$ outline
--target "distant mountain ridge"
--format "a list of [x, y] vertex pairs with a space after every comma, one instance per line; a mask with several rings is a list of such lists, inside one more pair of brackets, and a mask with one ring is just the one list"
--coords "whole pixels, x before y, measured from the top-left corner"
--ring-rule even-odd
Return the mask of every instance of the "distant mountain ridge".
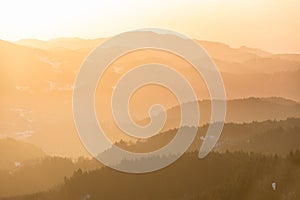
[[[55, 48], [47, 49], [34, 48], [4, 41], [0, 41], [0, 88], [1, 94], [0, 113], [2, 117], [0, 121], [0, 135], [8, 135], [15, 138], [26, 137], [28, 141], [40, 147], [47, 153], [58, 155], [86, 155], [86, 151], [81, 144], [73, 122], [72, 111], [72, 95], [75, 79], [82, 63], [91, 50], [101, 42], [96, 40], [83, 40], [76, 38], [63, 38], [48, 42], [56, 45]], [[227, 99], [239, 99], [251, 97], [263, 98], [273, 96], [300, 101], [300, 60], [298, 54], [273, 54], [263, 51], [246, 47], [234, 48], [222, 43], [200, 41], [216, 63], [221, 72], [225, 86]], [[230, 101], [228, 117], [229, 121], [242, 123], [242, 118], [246, 121], [271, 119], [275, 118], [282, 119], [297, 116], [296, 109], [289, 103], [278, 104], [257, 100], [246, 100], [242, 103]], [[135, 58], [142, 62], [152, 61], [153, 54], [146, 52], [141, 52], [132, 60], [126, 58], [112, 65], [103, 91], [97, 91], [97, 96], [108, 97], [114, 88], [111, 80], [116, 79], [126, 72], [126, 65], [136, 66]], [[148, 106], [154, 100], [165, 105], [169, 108], [175, 106], [176, 102], [170, 100], [169, 96], [163, 95], [163, 91], [149, 90], [148, 96], [140, 95], [134, 103], [132, 113], [140, 120], [145, 118], [145, 105]], [[170, 66], [175, 65], [185, 73], [186, 79], [196, 86], [195, 93], [199, 95], [199, 99], [209, 99], [209, 94], [201, 76], [196, 77], [190, 66], [172, 59], [171, 55], [166, 55], [163, 59], [169, 62]], [[205, 122], [209, 117], [208, 103], [203, 103], [202, 118]], [[113, 141], [121, 139], [124, 134], [117, 134], [112, 127], [110, 131]], [[231, 104], [246, 106], [239, 112], [239, 109], [231, 109]], [[174, 87], [181, 87], [175, 80]], [[247, 111], [247, 102], [252, 106]], [[107, 113], [111, 110], [105, 110], [100, 113]], [[263, 110], [267, 112], [260, 114], [259, 110]], [[169, 119], [176, 118], [176, 113]], [[169, 127], [176, 127], [171, 123]], [[170, 43], [174, 40], [169, 38]], [[157, 37], [156, 34], [150, 37]], [[244, 115], [239, 117], [239, 113]]]
[[4, 170], [11, 169], [16, 167], [16, 165], [22, 165], [23, 161], [35, 159], [45, 157], [46, 155], [41, 149], [29, 143], [27, 143], [10, 138], [3, 138], [5, 139], [0, 139], [0, 170]]
[[[300, 117], [300, 103], [295, 101], [279, 97], [259, 98], [249, 97], [251, 98], [237, 99], [227, 100], [226, 122], [241, 123], [245, 123], [255, 121], [262, 121], [270, 119], [275, 120], [284, 120], [290, 117]], [[178, 128], [180, 117], [180, 109], [187, 109], [190, 113], [189, 117], [193, 117], [197, 114], [195, 110], [193, 110], [192, 102], [190, 103], [186, 103], [167, 109], [167, 121], [165, 125], [163, 130], [167, 130], [175, 128]], [[211, 100], [202, 100], [198, 102], [200, 113], [200, 125], [204, 124], [209, 123], [210, 119], [210, 114]], [[146, 122], [150, 122], [148, 118], [140, 122], [146, 125]], [[182, 124], [185, 126], [189, 126], [191, 124]]]
[[96, 39], [91, 39], [71, 38], [57, 38], [46, 41], [34, 39], [23, 39], [15, 42], [16, 44], [29, 47], [41, 49], [46, 50], [61, 48], [72, 50], [91, 49], [95, 48], [97, 46], [107, 39], [100, 38]]
[[[218, 42], [195, 40], [198, 43], [205, 49], [217, 64], [221, 71], [229, 73], [237, 73], [241, 74], [250, 73], [270, 73], [284, 71], [295, 70], [300, 69], [300, 54], [274, 54], [262, 50], [243, 46], [239, 48], [233, 48], [226, 44]], [[107, 39], [107, 38], [88, 39], [74, 38], [58, 38], [47, 41], [32, 39], [28, 39], [20, 40], [14, 43], [23, 46], [36, 48], [44, 50], [51, 51], [59, 49], [63, 49], [73, 51], [82, 51], [87, 54], [88, 53]], [[156, 34], [145, 32], [145, 37], [152, 37]], [[172, 42], [172, 36], [168, 39]], [[166, 35], [160, 37], [168, 38]]]

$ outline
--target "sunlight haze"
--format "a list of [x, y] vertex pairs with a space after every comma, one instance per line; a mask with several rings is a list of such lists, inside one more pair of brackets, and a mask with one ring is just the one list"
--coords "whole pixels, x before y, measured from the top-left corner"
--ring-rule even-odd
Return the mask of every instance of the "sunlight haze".
[[300, 53], [300, 42], [298, 33], [300, 29], [300, 16], [299, 12], [300, 6], [300, 2], [295, 0], [288, 1], [280, 0], [276, 1], [270, 0], [250, 0], [240, 1], [234, 0], [222, 1], [212, 0], [186, 1], [172, 0], [160, 1], [156, 0], [150, 1], [144, 1], [130, 0], [122, 1], [118, 0], [106, 1], [64, 1], [54, 0], [38, 1], [34, 0], [24, 1], [13, 0], [9, 1], [2, 1], [0, 16], [0, 24], [1, 26], [0, 39], [14, 41], [26, 38], [32, 38], [46, 40], [61, 37], [100, 38], [109, 37], [122, 32], [136, 29], [153, 27], [169, 29], [185, 34], [188, 36], [202, 40], [219, 41], [230, 45], [234, 47], [239, 47], [244, 45], [262, 49], [273, 52]]

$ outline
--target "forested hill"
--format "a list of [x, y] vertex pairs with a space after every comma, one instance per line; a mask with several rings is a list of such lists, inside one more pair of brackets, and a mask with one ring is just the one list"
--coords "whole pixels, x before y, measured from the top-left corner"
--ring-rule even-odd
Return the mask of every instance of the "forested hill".
[[232, 153], [213, 153], [204, 159], [198, 159], [197, 153], [187, 153], [176, 162], [170, 166], [155, 172], [143, 174], [131, 174], [118, 172], [109, 168], [101, 168], [103, 169], [88, 172], [76, 171], [71, 178], [65, 179], [65, 183], [59, 188], [46, 192], [12, 198], [8, 198], [5, 200], [46, 200], [50, 199], [61, 200], [87, 199], [91, 200], [108, 199], [175, 199], [197, 199], [214, 200], [218, 199], [249, 200], [255, 199], [260, 200], [271, 200], [287, 199], [294, 200], [299, 199], [300, 195], [300, 152], [290, 154], [286, 159], [275, 156], [265, 156], [258, 154], [250, 154], [238, 152]]
[[[277, 154], [285, 157], [290, 151], [300, 148], [300, 118], [287, 118], [289, 119], [279, 121], [275, 120], [267, 120], [262, 122], [240, 123], [242, 124], [230, 123], [225, 124], [221, 135], [214, 149], [214, 150], [219, 152], [234, 151], [255, 152], [265, 154]], [[179, 129], [173, 129], [168, 131], [160, 133], [148, 139], [139, 140], [135, 143], [129, 143], [122, 141], [118, 142], [117, 145], [125, 149], [136, 152], [148, 152], [159, 148], [167, 144], [174, 137], [178, 130]], [[205, 137], [207, 131], [208, 125], [205, 125], [198, 128], [197, 136], [188, 151], [198, 151]], [[185, 134], [187, 134], [196, 127], [184, 127]]]

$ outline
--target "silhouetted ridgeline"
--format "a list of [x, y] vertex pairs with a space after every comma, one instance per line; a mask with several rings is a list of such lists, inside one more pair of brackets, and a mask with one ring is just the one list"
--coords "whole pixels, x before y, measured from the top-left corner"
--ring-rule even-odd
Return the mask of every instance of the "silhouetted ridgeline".
[[[227, 100], [226, 104], [226, 118], [225, 122], [228, 123], [232, 122], [235, 123], [248, 123], [254, 120], [258, 121], [273, 120], [284, 120], [290, 117], [300, 117], [300, 103], [295, 101], [283, 98], [277, 97], [259, 98], [252, 97], [248, 98], [236, 99], [231, 100]], [[194, 102], [189, 102], [178, 105], [171, 108], [167, 109], [167, 113], [168, 117], [165, 125], [163, 130], [166, 130], [179, 127], [181, 109], [185, 109], [190, 113], [189, 117], [193, 118], [197, 113], [193, 106]], [[211, 100], [202, 100], [197, 102], [199, 106], [200, 110], [200, 126], [210, 122], [211, 114]], [[150, 118], [145, 119], [140, 122], [147, 124], [146, 122], [147, 120], [149, 124]], [[187, 120], [185, 126], [189, 126], [189, 122], [194, 120]], [[161, 115], [165, 113], [160, 113], [157, 115]]]
[[106, 199], [202, 199], [210, 200], [215, 199], [229, 199], [233, 200], [252, 199], [264, 200], [268, 199], [272, 200], [287, 199], [299, 199], [300, 195], [300, 173], [299, 169], [300, 165], [300, 152], [298, 151], [291, 154], [286, 158], [282, 158], [275, 156], [264, 156], [259, 154], [238, 152], [232, 153], [212, 153], [206, 158], [201, 160], [197, 158], [197, 153], [187, 153], [171, 166], [155, 172], [144, 174], [131, 174], [119, 172], [105, 167], [99, 170], [84, 172], [81, 170], [76, 170], [71, 178], [65, 179], [65, 183], [62, 186], [47, 192], [5, 199], [7, 200], [46, 200], [50, 199], [61, 200], [76, 200], [89, 199], [93, 200]]
[[[0, 196], [8, 196], [33, 193], [35, 194], [9, 198], [6, 199], [35, 200], [53, 199], [57, 200], [106, 199], [227, 199], [273, 199], [299, 199], [300, 185], [300, 152], [295, 149], [300, 149], [300, 138], [299, 133], [300, 119], [290, 118], [286, 120], [257, 122], [241, 124], [225, 124], [224, 130], [214, 152], [204, 159], [198, 159], [197, 154], [207, 126], [200, 127], [196, 140], [187, 153], [176, 162], [167, 168], [148, 174], [130, 174], [118, 172], [106, 167], [95, 170], [100, 164], [94, 160], [79, 159], [75, 162], [65, 158], [47, 158], [40, 160], [23, 162], [21, 166], [10, 172], [6, 171], [0, 172]], [[176, 130], [171, 130], [155, 136], [145, 141], [141, 140], [136, 143], [119, 142], [118, 145], [129, 150], [142, 151], [153, 149], [157, 144], [162, 145], [174, 136]], [[160, 157], [150, 157], [145, 159], [136, 161], [124, 160], [119, 165], [131, 165], [135, 162], [149, 162], [163, 158]], [[276, 183], [276, 190], [272, 189], [272, 183]], [[191, 127], [185, 127], [187, 134]], [[50, 190], [49, 192], [35, 193], [36, 192]]]
[[[277, 154], [283, 156], [287, 155], [292, 150], [300, 148], [300, 118], [289, 118], [286, 120], [269, 120], [261, 122], [243, 123], [240, 124], [230, 123], [225, 124], [220, 138], [214, 149], [215, 151], [224, 152], [228, 150], [233, 151], [256, 152], [266, 154]], [[125, 149], [136, 152], [147, 152], [152, 151], [167, 144], [175, 135], [178, 129], [174, 129], [158, 134], [146, 140], [139, 140], [135, 143], [127, 143], [123, 141], [118, 142], [117, 145]], [[204, 125], [198, 129], [197, 135], [193, 143], [189, 149], [189, 151], [198, 151], [205, 137], [208, 125]], [[188, 134], [195, 127], [184, 127], [186, 133]]]

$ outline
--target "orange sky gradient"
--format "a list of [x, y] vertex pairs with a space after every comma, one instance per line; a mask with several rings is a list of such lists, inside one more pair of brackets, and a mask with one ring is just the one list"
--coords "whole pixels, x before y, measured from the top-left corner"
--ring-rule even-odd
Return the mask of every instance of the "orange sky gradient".
[[49, 0], [43, 1], [31, 0], [25, 1], [11, 0], [1, 2], [0, 23], [1, 28], [0, 35], [0, 39], [5, 40], [14, 41], [26, 38], [33, 38], [45, 40], [60, 37], [75, 37], [88, 38], [109, 37], [122, 32], [135, 29], [152, 27], [169, 29], [180, 32], [188, 36], [202, 40], [208, 40], [226, 43], [234, 47], [238, 47], [244, 45], [252, 47], [259, 48], [276, 53], [300, 53], [300, 1], [294, 0], [246, 0], [242, 1], [234, 0], [221, 1], [217, 0], [167, 0], [163, 1], [155, 0], [148, 1], [128, 0], [124, 0], [98, 1], [94, 0], [86, 1], [71, 1]]

